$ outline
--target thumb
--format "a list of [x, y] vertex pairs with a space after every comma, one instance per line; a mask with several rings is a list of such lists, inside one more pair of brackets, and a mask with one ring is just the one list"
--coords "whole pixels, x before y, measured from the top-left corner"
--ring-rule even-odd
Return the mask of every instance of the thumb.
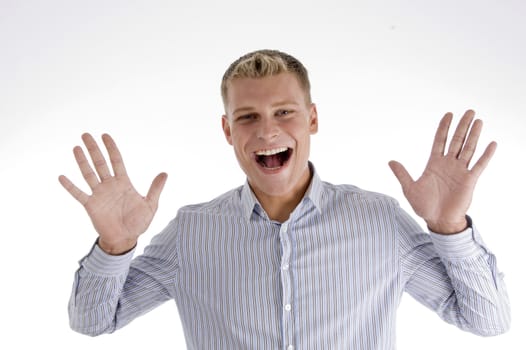
[[146, 199], [150, 202], [157, 208], [158, 201], [167, 179], [168, 175], [165, 173], [161, 173], [155, 177], [151, 184], [150, 188], [146, 197]]
[[412, 178], [408, 172], [402, 164], [396, 161], [391, 161], [390, 160], [389, 165], [391, 169], [401, 185], [403, 190], [405, 190], [410, 184], [414, 182], [413, 178]]

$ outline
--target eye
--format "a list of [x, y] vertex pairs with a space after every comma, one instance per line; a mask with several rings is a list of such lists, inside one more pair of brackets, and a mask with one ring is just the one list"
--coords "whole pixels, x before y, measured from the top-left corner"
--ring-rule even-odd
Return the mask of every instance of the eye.
[[247, 122], [253, 120], [255, 120], [257, 116], [255, 115], [257, 114], [244, 114], [246, 115], [241, 115], [235, 119], [237, 120], [235, 121], [242, 122]]
[[283, 117], [291, 115], [293, 112], [292, 110], [288, 110], [282, 109], [283, 110], [278, 110], [276, 113], [277, 116], [279, 116]]

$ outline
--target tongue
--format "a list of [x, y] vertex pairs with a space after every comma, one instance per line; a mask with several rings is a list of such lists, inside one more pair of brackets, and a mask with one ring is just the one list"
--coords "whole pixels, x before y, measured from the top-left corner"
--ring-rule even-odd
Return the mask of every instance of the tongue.
[[282, 166], [282, 161], [280, 156], [276, 154], [276, 155], [267, 156], [263, 156], [262, 159], [263, 164], [268, 168], [276, 168]]

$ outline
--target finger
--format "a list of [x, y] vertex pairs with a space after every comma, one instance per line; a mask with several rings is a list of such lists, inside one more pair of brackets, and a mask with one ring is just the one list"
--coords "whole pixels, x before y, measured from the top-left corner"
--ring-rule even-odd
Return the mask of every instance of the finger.
[[157, 175], [155, 179], [153, 180], [147, 195], [146, 198], [153, 206], [156, 210], [160, 196], [160, 195], [163, 189], [167, 179], [167, 175], [166, 173], [162, 173], [158, 175]]
[[68, 178], [63, 175], [60, 175], [58, 179], [61, 185], [79, 202], [83, 205], [85, 205], [89, 197], [87, 194], [82, 191], [71, 182]]
[[126, 169], [120, 152], [115, 142], [111, 136], [107, 134], [103, 134], [102, 138], [108, 153], [113, 170], [115, 176], [123, 176], [127, 175]]
[[451, 140], [449, 147], [448, 154], [453, 156], [458, 157], [459, 154], [462, 148], [468, 132], [470, 126], [475, 114], [473, 110], [468, 110], [461, 119], [459, 123]]
[[93, 170], [84, 153], [80, 146], [76, 146], [73, 150], [74, 155], [82, 175], [88, 184], [92, 189], [99, 184], [99, 179]]
[[432, 151], [432, 155], [437, 155], [442, 156], [444, 155], [445, 147], [449, 130], [453, 115], [448, 112], [444, 116], [441, 120], [436, 132], [433, 144]]
[[458, 157], [458, 159], [462, 160], [469, 164], [475, 152], [477, 145], [481, 132], [483, 124], [481, 120], [475, 120], [472, 126], [466, 141]]
[[472, 173], [478, 178], [482, 173], [489, 163], [495, 152], [497, 148], [497, 143], [493, 141], [486, 148], [484, 152], [477, 162], [475, 164], [471, 170]]
[[389, 165], [391, 169], [401, 185], [403, 190], [404, 190], [415, 181], [413, 179], [402, 164], [398, 162], [394, 161], [389, 161]]
[[105, 159], [97, 144], [91, 135], [86, 133], [81, 136], [92, 160], [94, 166], [102, 182], [103, 181], [111, 176], [110, 172]]

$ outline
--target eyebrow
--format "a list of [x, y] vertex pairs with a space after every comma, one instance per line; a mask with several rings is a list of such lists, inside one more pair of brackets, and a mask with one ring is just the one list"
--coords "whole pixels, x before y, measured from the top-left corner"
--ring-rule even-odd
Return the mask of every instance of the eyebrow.
[[[296, 102], [290, 101], [281, 101], [271, 105], [272, 108], [288, 105], [292, 105], [296, 106], [300, 105]], [[251, 107], [242, 107], [233, 111], [232, 114], [234, 115], [241, 112], [250, 112], [255, 110], [255, 108]]]
[[254, 110], [254, 108], [250, 107], [241, 107], [243, 108], [239, 108], [233, 111], [232, 114], [234, 115], [241, 112], [248, 112]]

